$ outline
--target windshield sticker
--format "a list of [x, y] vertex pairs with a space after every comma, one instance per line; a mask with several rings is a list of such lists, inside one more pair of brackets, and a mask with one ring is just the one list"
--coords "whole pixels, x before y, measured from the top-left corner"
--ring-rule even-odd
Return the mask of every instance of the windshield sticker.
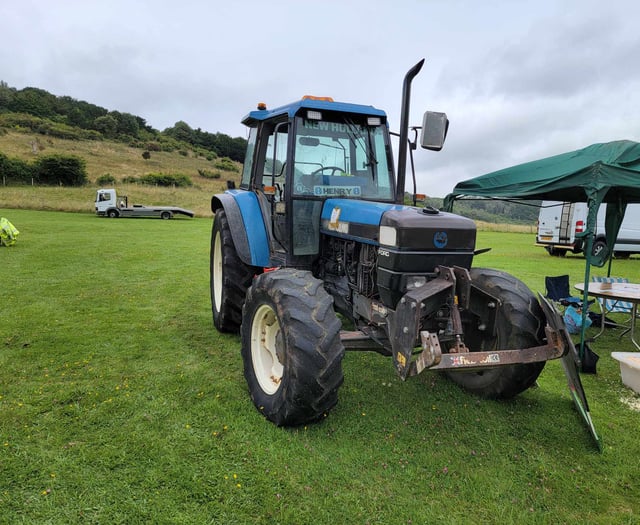
[[349, 132], [361, 132], [367, 129], [365, 127], [357, 124], [349, 124], [334, 122], [311, 120], [304, 119], [303, 126], [308, 129], [313, 129], [317, 130], [335, 132], [345, 134]]
[[361, 186], [325, 186], [317, 185], [314, 186], [313, 195], [320, 197], [330, 196], [353, 197], [358, 197], [362, 195]]

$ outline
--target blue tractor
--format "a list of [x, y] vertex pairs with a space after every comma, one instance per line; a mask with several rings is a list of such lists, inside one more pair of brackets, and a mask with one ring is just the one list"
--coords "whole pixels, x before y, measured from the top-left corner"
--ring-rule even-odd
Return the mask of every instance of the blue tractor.
[[[489, 398], [512, 397], [533, 385], [547, 360], [564, 356], [568, 351], [556, 322], [549, 323], [537, 298], [519, 279], [501, 271], [471, 267], [475, 252], [476, 228], [473, 221], [429, 206], [404, 205], [406, 161], [418, 141], [418, 131], [411, 141], [408, 122], [411, 82], [422, 66], [423, 60], [406, 73], [403, 89], [398, 168], [394, 170], [389, 126], [385, 112], [370, 106], [336, 102], [331, 99], [308, 97], [273, 110], [261, 104], [242, 120], [250, 132], [240, 187], [213, 196], [211, 206], [215, 215], [211, 240], [211, 295], [214, 326], [222, 332], [240, 332], [245, 376], [254, 405], [266, 418], [278, 425], [300, 425], [320, 419], [337, 403], [345, 349], [372, 350], [391, 357], [402, 380], [426, 370], [439, 370], [470, 391]], [[441, 150], [449, 124], [445, 114], [426, 112], [421, 129], [420, 144], [424, 149]]]

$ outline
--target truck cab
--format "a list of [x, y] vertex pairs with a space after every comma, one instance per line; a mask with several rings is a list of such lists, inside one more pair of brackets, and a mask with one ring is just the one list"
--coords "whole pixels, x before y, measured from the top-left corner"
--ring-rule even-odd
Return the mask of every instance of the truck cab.
[[121, 202], [118, 202], [117, 197], [116, 190], [112, 188], [100, 189], [96, 191], [95, 210], [98, 216], [107, 216], [113, 218], [118, 217], [119, 215], [118, 209], [127, 207], [127, 200], [126, 196], [121, 197]]

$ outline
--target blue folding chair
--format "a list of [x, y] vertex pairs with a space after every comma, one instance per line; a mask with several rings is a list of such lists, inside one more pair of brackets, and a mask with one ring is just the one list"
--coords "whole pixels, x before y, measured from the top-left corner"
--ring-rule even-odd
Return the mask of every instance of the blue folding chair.
[[583, 302], [581, 297], [571, 296], [569, 280], [569, 275], [562, 275], [558, 276], [545, 276], [545, 286], [546, 292], [545, 297], [565, 307], [571, 305], [577, 308], [581, 308]]

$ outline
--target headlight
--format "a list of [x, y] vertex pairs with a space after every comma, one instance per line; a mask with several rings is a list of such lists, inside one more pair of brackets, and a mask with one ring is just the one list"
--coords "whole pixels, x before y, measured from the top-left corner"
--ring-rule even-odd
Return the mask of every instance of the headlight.
[[379, 235], [379, 240], [380, 244], [390, 246], [396, 246], [397, 240], [397, 231], [394, 227], [386, 226], [380, 226]]

